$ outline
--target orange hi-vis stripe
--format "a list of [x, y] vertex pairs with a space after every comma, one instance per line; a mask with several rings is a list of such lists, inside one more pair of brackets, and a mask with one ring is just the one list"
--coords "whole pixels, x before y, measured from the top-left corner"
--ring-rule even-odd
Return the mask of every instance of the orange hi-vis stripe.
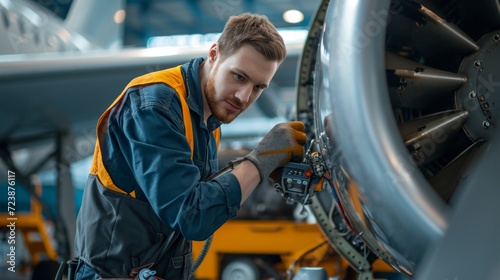
[[[111, 110], [118, 102], [122, 100], [129, 88], [139, 86], [143, 86], [156, 83], [164, 83], [170, 86], [176, 91], [180, 98], [184, 124], [185, 128], [185, 135], [191, 150], [191, 159], [193, 159], [194, 149], [194, 139], [190, 111], [187, 102], [187, 94], [181, 71], [181, 67], [180, 65], [176, 67], [160, 71], [153, 72], [136, 78], [129, 83], [118, 97], [101, 116], [98, 121], [96, 132], [97, 136], [93, 160], [92, 163], [90, 173], [96, 175], [100, 182], [108, 189], [124, 194], [128, 194], [135, 198], [135, 191], [128, 193], [115, 185], [105, 167], [103, 163], [100, 147], [99, 134], [99, 129], [107, 129], [105, 128], [101, 128], [103, 121], [107, 119]], [[220, 139], [220, 127], [213, 132], [216, 142], [217, 149], [219, 147]]]

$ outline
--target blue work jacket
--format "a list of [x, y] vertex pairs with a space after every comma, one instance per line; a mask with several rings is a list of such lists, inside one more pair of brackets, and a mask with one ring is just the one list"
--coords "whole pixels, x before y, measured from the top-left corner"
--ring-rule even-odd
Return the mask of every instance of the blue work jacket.
[[135, 191], [136, 198], [148, 202], [156, 214], [166, 225], [179, 232], [188, 240], [204, 240], [225, 222], [237, 215], [241, 201], [241, 192], [239, 183], [233, 174], [228, 173], [210, 182], [203, 181], [218, 169], [216, 144], [212, 132], [221, 125], [213, 116], [209, 117], [206, 126], [203, 120], [203, 102], [199, 76], [199, 69], [203, 59], [199, 57], [181, 66], [187, 93], [187, 102], [191, 112], [194, 141], [194, 151], [192, 160], [186, 160], [191, 153], [185, 134], [179, 97], [171, 87], [162, 83], [128, 89], [124, 98], [111, 109], [106, 131], [101, 139], [102, 160], [115, 185], [129, 193]]

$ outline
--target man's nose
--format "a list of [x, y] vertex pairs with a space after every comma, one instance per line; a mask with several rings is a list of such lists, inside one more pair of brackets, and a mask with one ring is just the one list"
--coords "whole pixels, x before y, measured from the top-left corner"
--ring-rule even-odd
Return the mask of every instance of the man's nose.
[[243, 86], [236, 92], [235, 97], [239, 99], [242, 103], [247, 103], [249, 100], [253, 90], [253, 85], [249, 84], [244, 86]]

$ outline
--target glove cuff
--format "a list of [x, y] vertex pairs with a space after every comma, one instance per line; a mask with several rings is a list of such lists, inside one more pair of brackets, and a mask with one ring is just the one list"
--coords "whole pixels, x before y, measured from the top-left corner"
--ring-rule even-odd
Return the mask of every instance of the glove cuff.
[[254, 154], [250, 153], [242, 158], [245, 160], [247, 160], [251, 162], [255, 165], [259, 172], [260, 178], [260, 182], [264, 181], [264, 179], [269, 175], [266, 175], [265, 170], [263, 170], [261, 165], [257, 158], [252, 155]]

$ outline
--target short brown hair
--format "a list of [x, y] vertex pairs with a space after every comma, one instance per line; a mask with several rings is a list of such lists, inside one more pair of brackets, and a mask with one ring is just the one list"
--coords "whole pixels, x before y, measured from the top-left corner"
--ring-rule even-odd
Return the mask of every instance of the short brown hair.
[[253, 47], [266, 58], [280, 63], [286, 58], [286, 48], [283, 39], [274, 26], [266, 16], [248, 13], [244, 13], [237, 16], [231, 16], [227, 22], [221, 35], [218, 41], [219, 52], [224, 57], [232, 55], [241, 47], [247, 43]]

